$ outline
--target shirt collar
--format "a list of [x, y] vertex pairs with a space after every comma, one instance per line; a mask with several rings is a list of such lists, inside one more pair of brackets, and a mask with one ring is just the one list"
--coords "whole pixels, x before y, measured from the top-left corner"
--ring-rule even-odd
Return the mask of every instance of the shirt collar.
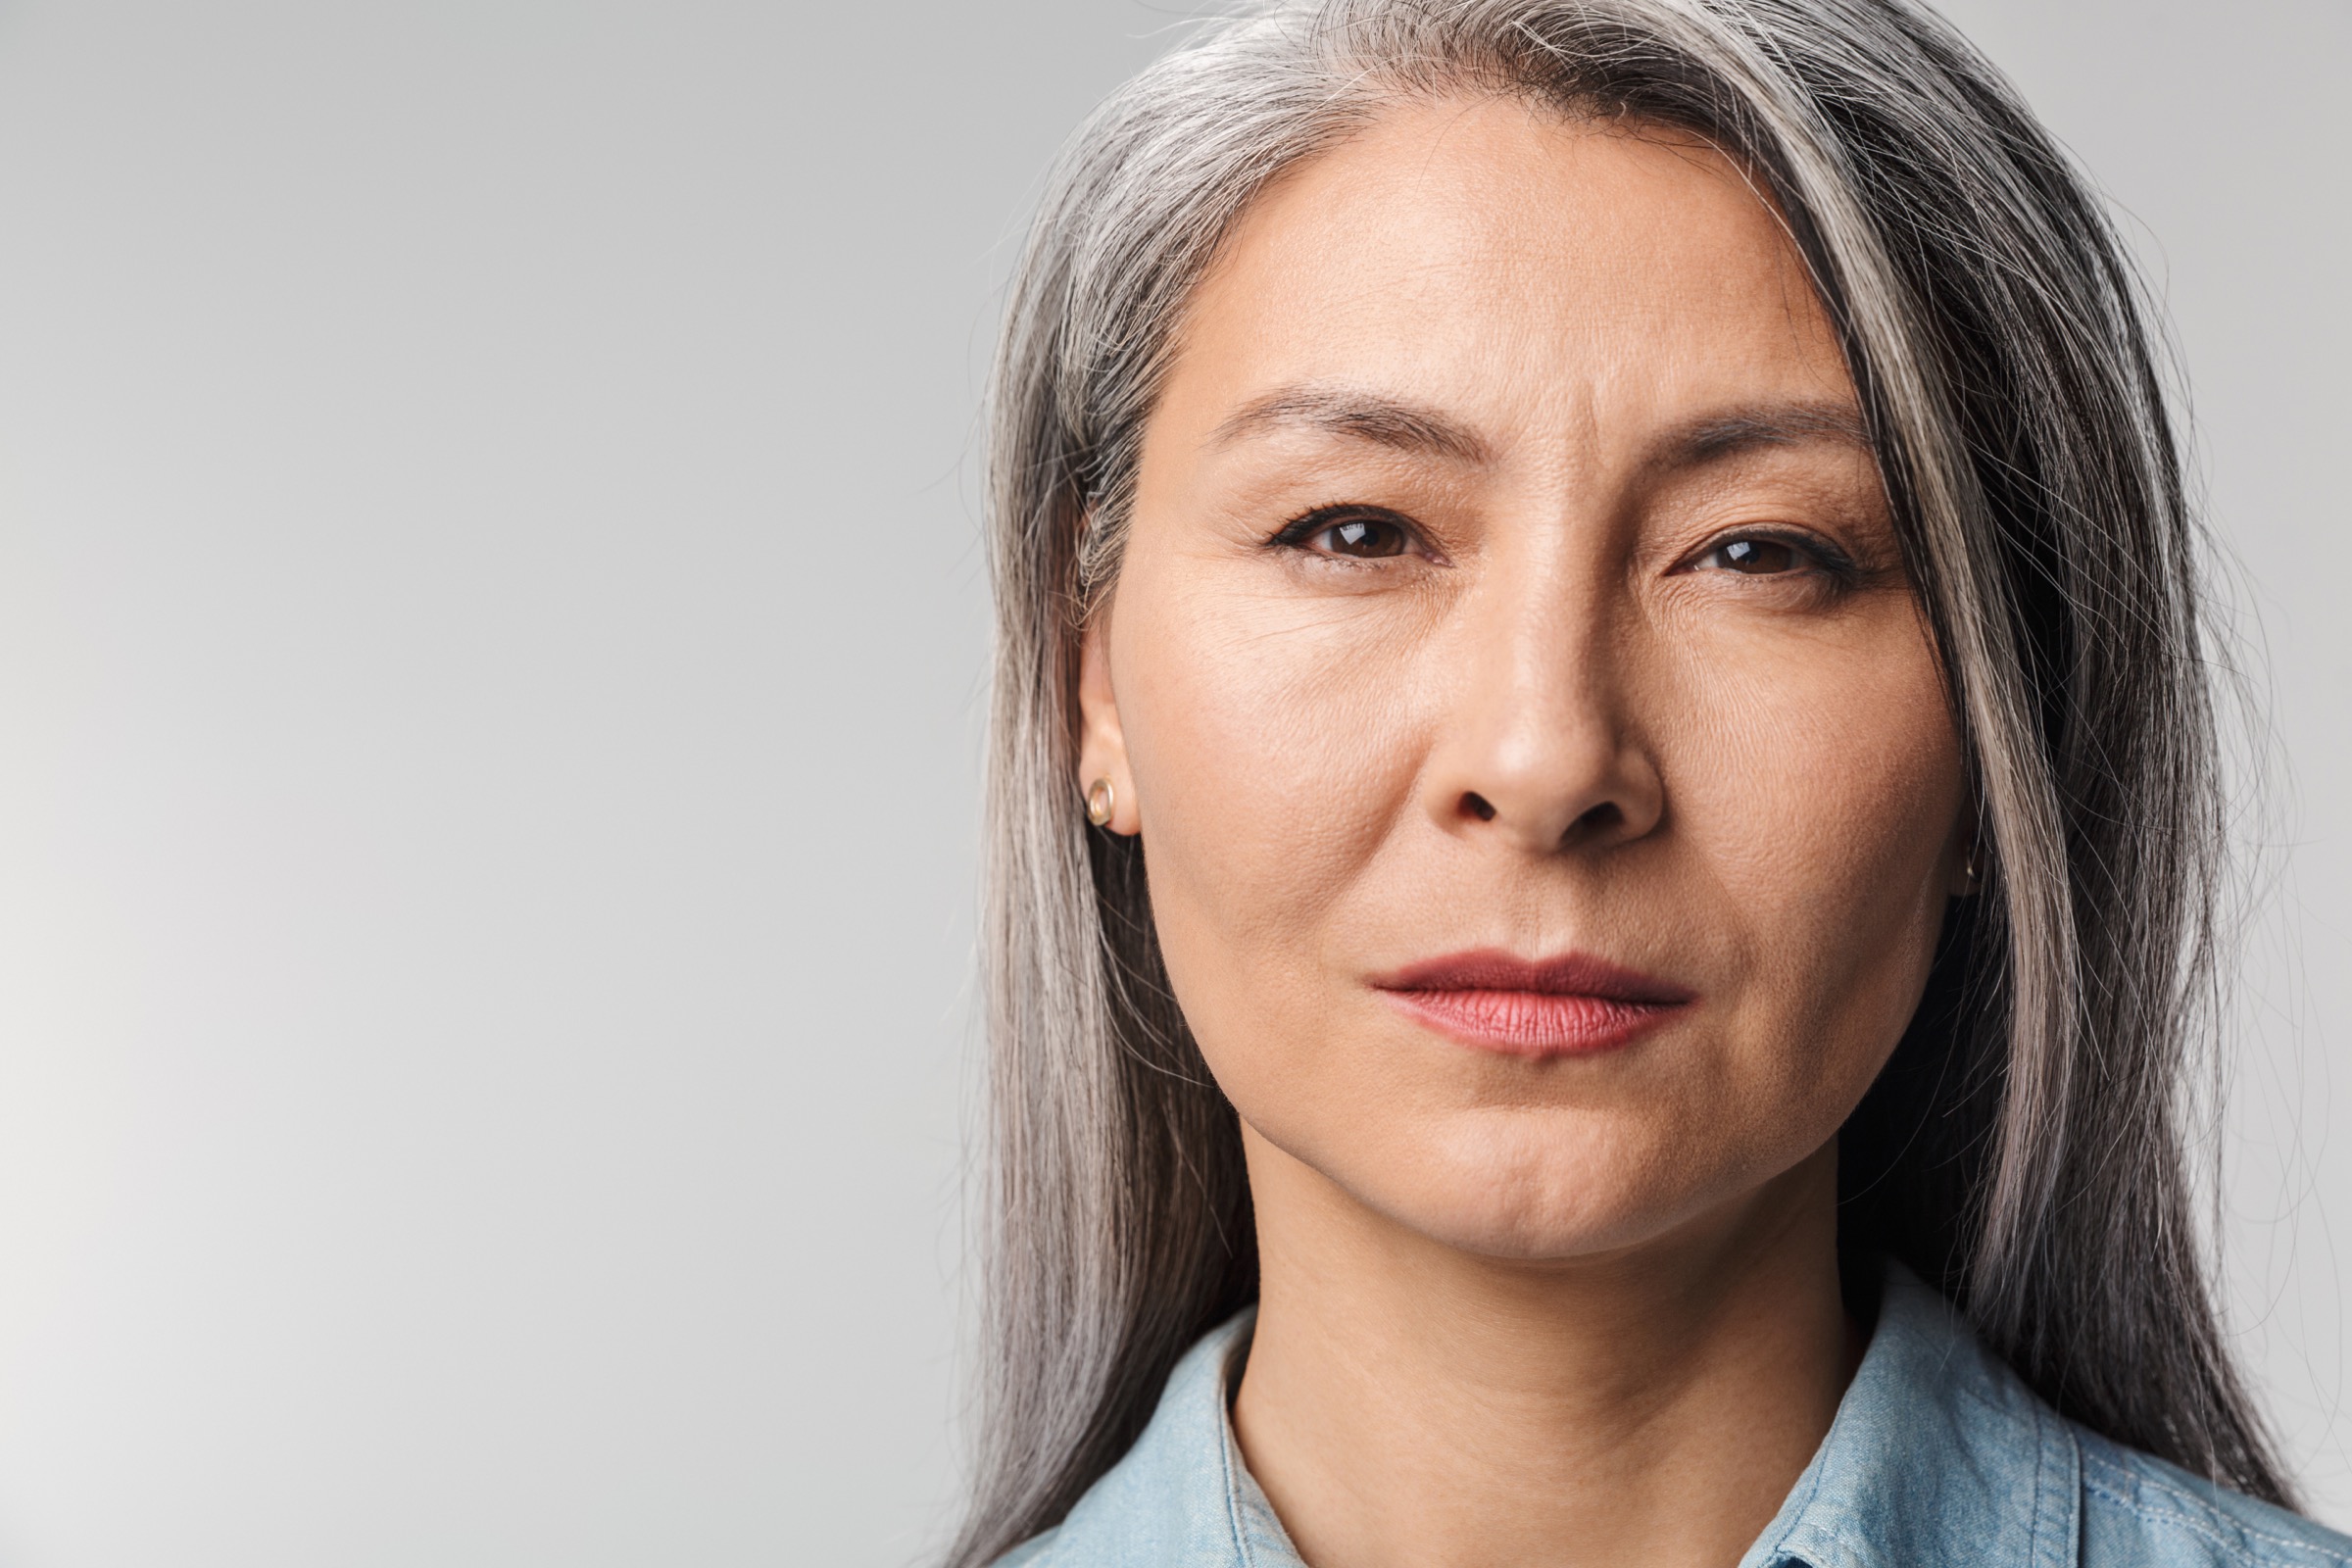
[[1302, 1568], [1300, 1560], [1243, 1460], [1229, 1421], [1228, 1382], [1249, 1343], [1255, 1313], [1251, 1307], [1215, 1329], [1189, 1351], [1173, 1371], [1148, 1428], [1121, 1461], [1081, 1498], [1036, 1562], [1040, 1568], [1066, 1563], [1097, 1568]]
[[[1741, 1568], [1927, 1568], [1988, 1561], [2069, 1568], [2077, 1561], [2080, 1478], [2076, 1446], [2066, 1425], [1977, 1342], [1936, 1292], [1898, 1265], [1888, 1265], [1873, 1338], [1826, 1438], [1777, 1515], [1742, 1560]], [[1254, 1312], [1245, 1312], [1210, 1333], [1178, 1363], [1145, 1435], [1070, 1513], [1037, 1563], [1128, 1568], [1301, 1568], [1301, 1562], [1241, 1457], [1228, 1417], [1229, 1377], [1249, 1342]]]
[[1886, 1267], [1877, 1330], [1824, 1442], [1740, 1568], [1802, 1562], [1809, 1568], [1876, 1568], [1994, 1562], [2072, 1568], [2079, 1556], [2080, 1467], [2072, 1432], [2006, 1366], [1983, 1348], [1938, 1294], [1897, 1263]]

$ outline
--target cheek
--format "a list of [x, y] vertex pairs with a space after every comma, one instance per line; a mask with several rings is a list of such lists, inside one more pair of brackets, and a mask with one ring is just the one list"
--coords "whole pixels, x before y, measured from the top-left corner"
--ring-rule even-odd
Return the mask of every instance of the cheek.
[[1272, 980], [1311, 927], [1362, 873], [1411, 800], [1414, 747], [1407, 705], [1397, 699], [1404, 665], [1391, 622], [1380, 637], [1369, 636], [1368, 616], [1309, 614], [1280, 598], [1158, 589], [1147, 577], [1132, 601], [1123, 595], [1112, 632], [1111, 662], [1142, 824], [1156, 923], [1172, 968], [1211, 985], [1249, 973]]
[[1834, 1100], [1860, 1093], [1908, 1019], [1929, 967], [1945, 906], [1943, 864], [1963, 799], [1962, 763], [1932, 650], [1905, 608], [1888, 607], [1880, 622], [1812, 657], [1718, 658], [1686, 665], [1673, 711], [1692, 716], [1671, 726], [1665, 759], [1687, 861], [1696, 876], [1687, 895], [1713, 904], [1740, 949], [1735, 1011], [1745, 1034]]

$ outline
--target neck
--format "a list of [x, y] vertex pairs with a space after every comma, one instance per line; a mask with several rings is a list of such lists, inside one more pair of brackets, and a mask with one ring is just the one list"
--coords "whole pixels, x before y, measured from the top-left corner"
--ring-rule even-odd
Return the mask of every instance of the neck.
[[1469, 1254], [1387, 1220], [1245, 1129], [1263, 1266], [1259, 1315], [1235, 1408], [1235, 1430], [1250, 1467], [1307, 1562], [1319, 1568], [1643, 1562], [1673, 1568], [1730, 1568], [1770, 1521], [1827, 1432], [1860, 1350], [1839, 1297], [1835, 1250], [1835, 1145], [1760, 1189], [1658, 1241], [1596, 1257], [1536, 1263]]

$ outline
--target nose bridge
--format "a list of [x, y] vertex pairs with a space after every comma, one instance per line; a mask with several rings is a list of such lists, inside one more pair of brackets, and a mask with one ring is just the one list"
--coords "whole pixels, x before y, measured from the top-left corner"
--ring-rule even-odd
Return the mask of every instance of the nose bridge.
[[1472, 634], [1478, 646], [1472, 662], [1477, 675], [1465, 697], [1473, 727], [1489, 731], [1500, 757], [1540, 751], [1565, 740], [1564, 730], [1589, 726], [1603, 693], [1607, 656], [1601, 610], [1589, 583], [1581, 582], [1557, 561], [1522, 561], [1503, 564], [1491, 580]]
[[1659, 812], [1657, 774], [1633, 726], [1623, 596], [1612, 592], [1597, 550], [1568, 548], [1555, 524], [1547, 548], [1527, 549], [1494, 561], [1465, 611], [1461, 675], [1431, 760], [1429, 809], [1445, 826], [1502, 834], [1539, 853], [1645, 833]]

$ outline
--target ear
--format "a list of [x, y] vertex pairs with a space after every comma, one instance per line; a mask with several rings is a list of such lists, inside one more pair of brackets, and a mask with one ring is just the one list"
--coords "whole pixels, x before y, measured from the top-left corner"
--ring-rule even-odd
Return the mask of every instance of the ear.
[[1112, 812], [1106, 828], [1124, 836], [1140, 832], [1140, 815], [1109, 666], [1109, 603], [1102, 604], [1089, 619], [1081, 638], [1078, 685], [1081, 729], [1076, 789], [1082, 803], [1098, 780], [1108, 780], [1112, 794]]

